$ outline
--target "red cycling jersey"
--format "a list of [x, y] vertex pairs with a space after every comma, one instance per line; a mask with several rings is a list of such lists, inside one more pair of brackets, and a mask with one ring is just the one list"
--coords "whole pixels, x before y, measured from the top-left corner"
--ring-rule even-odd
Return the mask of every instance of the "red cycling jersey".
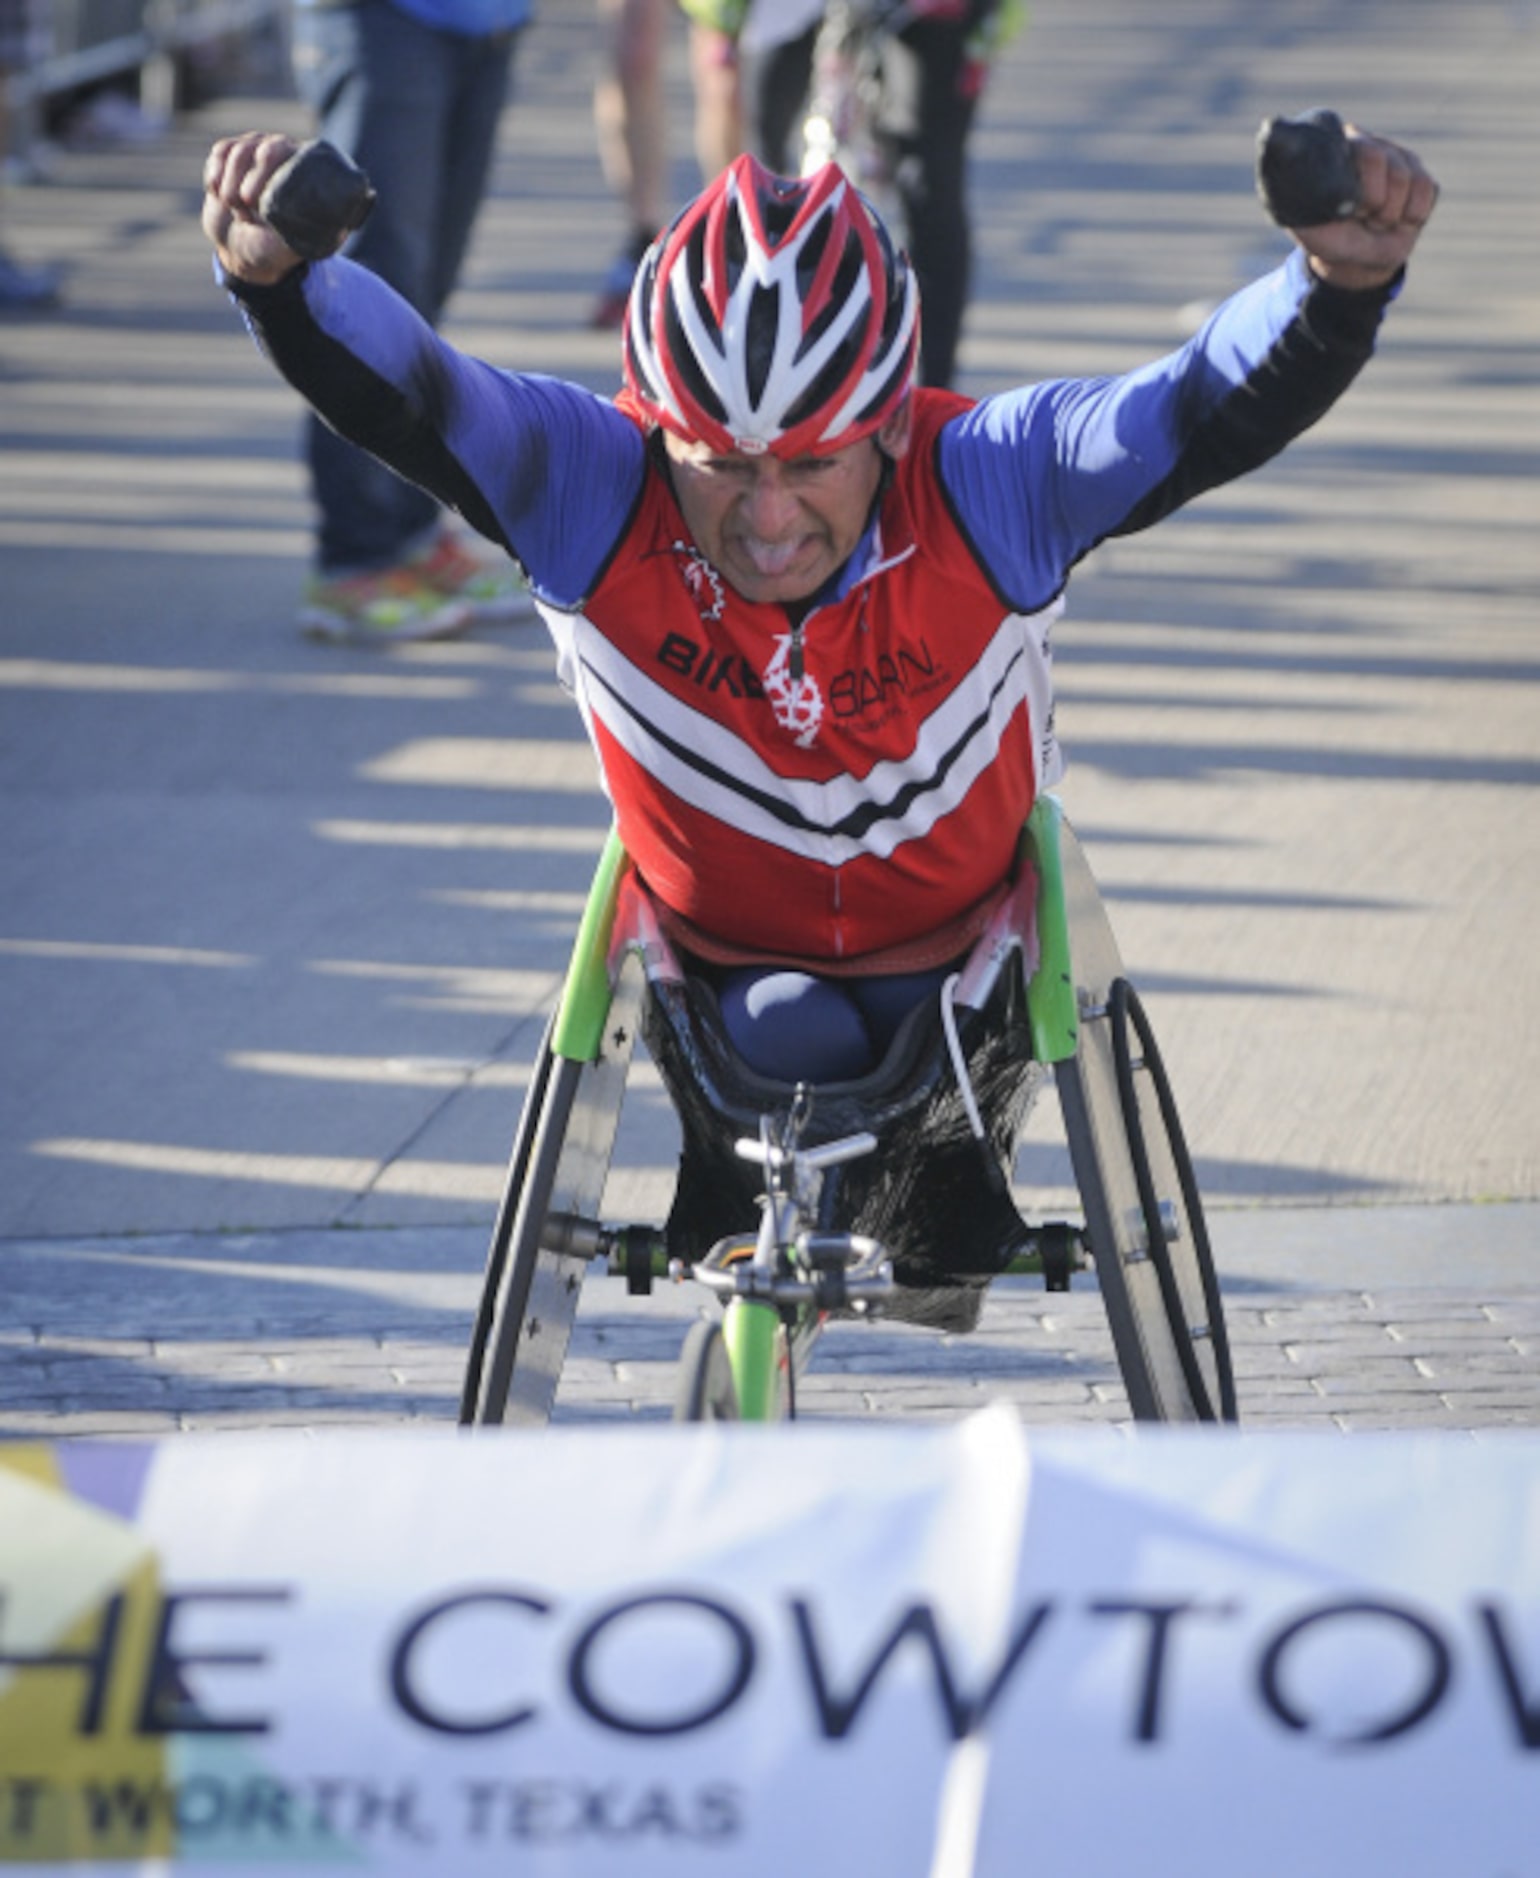
[[838, 597], [809, 611], [800, 631], [801, 678], [791, 622], [779, 604], [752, 603], [735, 592], [692, 545], [665, 475], [649, 474], [632, 521], [581, 613], [564, 624], [564, 664], [588, 719], [624, 844], [664, 905], [722, 939], [756, 950], [808, 959], [848, 959], [897, 945], [945, 925], [1003, 880], [1037, 788], [1057, 771], [1051, 728], [1048, 630], [1057, 605], [1029, 617], [1013, 612], [994, 590], [950, 512], [933, 465], [938, 429], [968, 404], [949, 393], [919, 391], [911, 449], [895, 464], [875, 522]]

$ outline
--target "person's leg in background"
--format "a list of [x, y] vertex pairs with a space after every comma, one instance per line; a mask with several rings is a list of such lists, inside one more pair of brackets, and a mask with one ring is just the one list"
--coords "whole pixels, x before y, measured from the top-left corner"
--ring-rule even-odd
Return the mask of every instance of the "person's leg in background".
[[[456, 280], [485, 188], [510, 72], [513, 34], [474, 38], [426, 26], [385, 0], [356, 0], [356, 4], [300, 7], [295, 20], [294, 55], [297, 81], [324, 137], [360, 162], [378, 191], [375, 211], [349, 245], [347, 254], [385, 279], [426, 318], [436, 323]], [[313, 419], [307, 423], [306, 451], [318, 514], [317, 565], [300, 621], [315, 636], [358, 642], [439, 636], [464, 629], [475, 620], [527, 612], [528, 603], [514, 569], [491, 569], [445, 536], [439, 504]]]
[[[318, 134], [349, 154], [368, 174], [378, 193], [374, 212], [346, 249], [350, 257], [378, 274], [425, 316], [432, 320], [431, 222], [438, 205], [437, 153], [450, 102], [451, 66], [445, 39], [382, 0], [362, 0], [356, 5], [303, 8], [296, 18], [294, 56], [304, 98], [315, 113]], [[427, 543], [437, 525], [439, 506], [312, 417], [307, 422], [307, 452], [318, 511], [318, 570], [322, 579], [393, 569]]]
[[753, 70], [753, 141], [760, 158], [774, 173], [796, 176], [801, 168], [801, 126], [805, 115], [818, 25], [817, 21], [794, 36], [765, 47], [755, 59]]
[[974, 22], [969, 16], [915, 19], [884, 45], [880, 134], [892, 147], [894, 179], [904, 211], [906, 242], [920, 288], [922, 309], [920, 379], [926, 386], [951, 387], [971, 281], [972, 247], [967, 191], [967, 147], [986, 68], [976, 52]]
[[623, 207], [628, 225], [626, 237], [605, 281], [590, 321], [596, 329], [616, 330], [621, 326], [636, 265], [667, 217], [669, 160], [663, 65], [672, 0], [598, 0], [602, 65], [593, 96], [601, 169]]
[[[674, 0], [599, 0], [605, 64], [595, 88], [595, 116], [602, 170], [625, 210], [630, 229], [605, 279], [589, 323], [597, 329], [617, 330], [622, 326], [635, 270], [649, 244], [671, 218], [669, 139], [665, 91], [665, 56]], [[742, 110], [735, 37], [745, 0], [685, 0], [689, 26], [689, 64], [694, 97], [694, 150], [703, 182], [712, 178], [743, 149]]]
[[4, 171], [13, 154], [11, 146], [14, 124], [11, 96], [41, 52], [41, 35], [35, 6], [27, 0], [0, 0], [0, 310], [19, 312], [41, 311], [58, 303], [60, 279], [57, 269], [24, 266], [12, 257], [3, 244], [5, 176]]
[[[436, 325], [458, 283], [491, 176], [499, 125], [508, 97], [519, 29], [501, 34], [451, 37], [452, 78], [447, 90], [450, 105], [439, 125], [436, 204], [428, 220], [431, 234], [427, 259], [427, 312]], [[428, 549], [413, 565], [413, 573], [435, 590], [471, 605], [476, 621], [507, 621], [533, 616], [533, 604], [521, 573], [503, 555], [491, 560], [475, 550], [443, 518]]]
[[[909, 253], [920, 285], [922, 306], [920, 378], [927, 385], [950, 386], [968, 289], [970, 242], [965, 194], [965, 145], [975, 100], [962, 94], [970, 29], [964, 18], [922, 18], [883, 43], [881, 109], [874, 129], [890, 166], [904, 221], [892, 231]], [[764, 162], [778, 173], [796, 175], [802, 164], [802, 128], [807, 109], [820, 20], [766, 47], [753, 62], [753, 141]]]
[[709, 182], [744, 150], [743, 100], [737, 43], [733, 35], [715, 26], [691, 20], [689, 50], [695, 104], [694, 150], [703, 181]]

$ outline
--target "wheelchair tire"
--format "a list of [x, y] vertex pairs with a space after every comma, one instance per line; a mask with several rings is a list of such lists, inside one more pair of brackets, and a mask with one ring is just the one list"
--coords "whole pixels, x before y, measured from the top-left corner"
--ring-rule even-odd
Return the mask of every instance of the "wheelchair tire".
[[[1238, 1420], [1234, 1382], [1221, 1296], [1200, 1197], [1171, 1089], [1149, 1020], [1133, 987], [1123, 979], [1114, 988], [1114, 1038], [1120, 1091], [1149, 1242], [1152, 1247], [1168, 1325], [1199, 1420]], [[1179, 1194], [1175, 1232], [1167, 1231], [1168, 1208]]]
[[703, 1318], [692, 1325], [682, 1348], [673, 1414], [675, 1422], [738, 1421], [739, 1407], [730, 1358], [720, 1323]]
[[1119, 975], [1100, 1008], [1083, 1009], [1077, 1057], [1056, 1066], [1060, 1098], [1095, 1269], [1131, 1411], [1138, 1420], [1166, 1422], [1236, 1420], [1236, 1401], [1222, 1306], [1200, 1199], [1167, 1079], [1146, 1015], [1130, 983]]
[[[567, 1127], [582, 1066], [565, 1058], [552, 1058], [523, 1180], [515, 1203], [516, 1211], [505, 1264], [494, 1300], [481, 1386], [473, 1419], [480, 1424], [499, 1424], [507, 1418], [516, 1362], [526, 1374], [529, 1367], [521, 1347], [529, 1323], [538, 1335], [545, 1324], [529, 1307]], [[554, 1400], [555, 1376], [549, 1393]]]
[[530, 1084], [516, 1130], [487, 1259], [481, 1295], [466, 1364], [458, 1420], [462, 1427], [476, 1422], [488, 1341], [494, 1324], [509, 1247], [533, 1139], [539, 1124], [554, 1058], [551, 1047], [556, 1022], [554, 1013], [547, 1023], [535, 1061]]
[[600, 1054], [592, 1063], [555, 1055], [548, 1034], [521, 1117], [488, 1261], [481, 1303], [462, 1393], [461, 1420], [466, 1423], [542, 1425], [550, 1419], [587, 1262], [597, 1251], [600, 1203], [616, 1134], [642, 994], [640, 962], [629, 958], [613, 997]]

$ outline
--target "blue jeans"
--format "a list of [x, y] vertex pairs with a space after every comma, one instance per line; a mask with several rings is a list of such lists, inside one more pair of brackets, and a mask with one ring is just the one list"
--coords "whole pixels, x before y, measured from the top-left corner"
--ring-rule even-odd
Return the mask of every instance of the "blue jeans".
[[[384, 0], [358, 0], [358, 4], [299, 6], [294, 23], [294, 67], [299, 94], [315, 113], [319, 134], [350, 155], [365, 169], [379, 194], [374, 212], [347, 248], [348, 255], [386, 280], [430, 322], [436, 324], [457, 280], [489, 177], [498, 124], [508, 91], [515, 34], [475, 38], [430, 29]], [[392, 566], [429, 538], [439, 519], [438, 504], [311, 417], [307, 432], [307, 455], [319, 518], [317, 559], [322, 574], [367, 571]]]

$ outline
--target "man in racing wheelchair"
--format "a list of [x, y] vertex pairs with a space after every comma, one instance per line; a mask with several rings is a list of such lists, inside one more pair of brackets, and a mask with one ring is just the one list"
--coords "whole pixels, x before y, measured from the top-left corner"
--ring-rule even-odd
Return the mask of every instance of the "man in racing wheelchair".
[[264, 194], [297, 152], [286, 136], [254, 133], [218, 141], [206, 161], [204, 223], [229, 290], [277, 368], [331, 425], [451, 506], [522, 564], [593, 742], [622, 843], [650, 894], [667, 939], [711, 988], [731, 1047], [750, 1074], [781, 1084], [844, 1085], [869, 1075], [912, 1013], [934, 998], [1010, 893], [1024, 821], [1061, 768], [1052, 717], [1051, 633], [1072, 568], [1103, 539], [1144, 529], [1195, 496], [1261, 465], [1325, 413], [1364, 366], [1438, 191], [1416, 156], [1391, 141], [1349, 128], [1350, 197], [1329, 217], [1293, 230], [1297, 250], [1278, 270], [1226, 300], [1180, 350], [1128, 375], [1033, 384], [979, 401], [913, 384], [921, 312], [912, 270], [871, 208], [835, 167], [794, 182], [740, 157], [660, 234], [637, 271], [624, 333], [624, 388], [612, 399], [545, 376], [501, 370], [454, 349], [372, 274], [337, 256], [305, 262], [261, 215]]

